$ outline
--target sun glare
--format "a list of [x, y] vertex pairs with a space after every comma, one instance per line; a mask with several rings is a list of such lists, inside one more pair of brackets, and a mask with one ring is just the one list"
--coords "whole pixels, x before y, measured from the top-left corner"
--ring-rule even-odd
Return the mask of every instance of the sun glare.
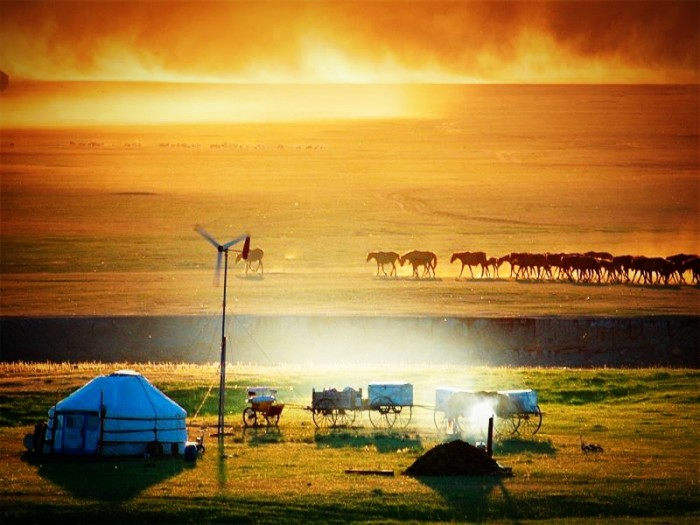
[[[418, 110], [406, 88], [400, 85], [271, 85], [120, 83], [101, 82], [93, 83], [31, 83], [17, 84], [11, 94], [4, 95], [3, 111], [0, 115], [0, 123], [7, 127], [114, 124], [212, 123], [235, 122], [278, 122], [341, 119], [403, 118], [417, 115]], [[51, 115], [51, 120], [47, 123], [46, 115]]]

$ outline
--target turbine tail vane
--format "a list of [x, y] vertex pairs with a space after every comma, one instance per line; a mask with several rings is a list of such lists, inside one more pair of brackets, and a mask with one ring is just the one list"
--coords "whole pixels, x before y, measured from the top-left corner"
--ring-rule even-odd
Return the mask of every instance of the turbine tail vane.
[[241, 235], [230, 241], [221, 246], [223, 250], [227, 250], [233, 245], [234, 245], [243, 240], [249, 238], [249, 236], [247, 233]]

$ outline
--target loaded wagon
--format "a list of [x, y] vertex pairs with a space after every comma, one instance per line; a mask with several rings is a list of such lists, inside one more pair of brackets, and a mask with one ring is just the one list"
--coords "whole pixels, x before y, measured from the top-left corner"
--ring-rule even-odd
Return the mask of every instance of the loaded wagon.
[[517, 434], [524, 436], [534, 436], [540, 429], [542, 422], [542, 413], [538, 404], [538, 395], [536, 391], [529, 389], [524, 390], [515, 390], [499, 391], [498, 394], [505, 397], [502, 403], [498, 405], [497, 417], [504, 423], [501, 427], [503, 433], [512, 435]]
[[246, 407], [243, 412], [243, 422], [245, 427], [270, 426], [277, 426], [282, 412], [285, 405], [277, 402], [276, 398], [277, 390], [273, 388], [264, 386], [258, 387], [249, 387], [247, 391], [247, 402], [250, 406]]
[[534, 436], [542, 425], [542, 413], [538, 404], [538, 396], [535, 390], [473, 391], [450, 387], [439, 387], [435, 392], [434, 422], [439, 432], [459, 434], [482, 429], [490, 417], [495, 415], [494, 426], [496, 434], [502, 437], [515, 435]]
[[376, 428], [386, 429], [395, 427], [402, 428], [408, 425], [412, 417], [413, 399], [413, 385], [409, 383], [395, 382], [369, 384], [367, 389], [368, 395], [367, 399], [362, 397], [362, 388], [356, 389], [349, 387], [339, 390], [332, 388], [324, 389], [320, 391], [312, 390], [312, 404], [308, 408], [312, 413], [313, 420], [317, 428], [328, 428], [344, 426], [351, 426], [362, 411], [367, 411], [371, 424]]
[[354, 422], [359, 411], [363, 409], [362, 389], [355, 389], [351, 387], [347, 387], [342, 390], [338, 390], [333, 388], [324, 389], [321, 391], [312, 390], [312, 404], [309, 408], [312, 412], [312, 418], [317, 428], [327, 428], [339, 426], [351, 426]]

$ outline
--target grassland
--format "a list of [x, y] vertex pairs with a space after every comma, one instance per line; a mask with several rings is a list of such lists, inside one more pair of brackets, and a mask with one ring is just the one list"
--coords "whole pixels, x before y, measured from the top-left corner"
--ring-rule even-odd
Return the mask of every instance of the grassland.
[[[0, 465], [0, 522], [5, 523], [404, 523], [474, 522], [517, 523], [537, 522], [586, 523], [594, 522], [695, 523], [700, 516], [698, 455], [700, 404], [697, 369], [559, 369], [416, 366], [370, 367], [266, 367], [235, 365], [228, 371], [227, 424], [229, 434], [220, 442], [208, 436], [217, 417], [217, 365], [49, 364], [13, 363], [0, 367], [0, 437], [3, 443]], [[26, 457], [21, 439], [54, 403], [96, 375], [120, 368], [136, 368], [189, 412], [190, 438], [205, 434], [206, 452], [192, 465], [179, 458], [87, 461], [56, 461]], [[513, 437], [495, 442], [494, 458], [514, 470], [511, 478], [408, 477], [401, 474], [416, 458], [442, 441], [433, 424], [434, 388], [442, 383], [479, 389], [534, 388], [545, 416], [538, 435]], [[352, 428], [318, 432], [307, 409], [313, 388], [363, 386], [388, 374], [414, 382], [414, 404], [410, 425], [400, 430], [380, 431], [372, 427], [366, 414], [361, 414]], [[277, 386], [280, 401], [287, 403], [278, 428], [241, 429], [241, 414], [245, 404], [245, 385], [266, 384]], [[345, 474], [346, 469], [391, 469], [395, 476], [361, 476]], [[579, 438], [603, 445], [604, 453], [583, 454]]]

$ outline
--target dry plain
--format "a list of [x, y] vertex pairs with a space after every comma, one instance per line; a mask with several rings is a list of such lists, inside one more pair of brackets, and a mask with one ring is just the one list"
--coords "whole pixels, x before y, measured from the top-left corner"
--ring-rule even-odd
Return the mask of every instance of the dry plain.
[[[84, 127], [2, 130], [1, 198], [2, 237], [0, 310], [3, 316], [84, 315], [185, 315], [217, 312], [222, 292], [212, 286], [216, 252], [193, 229], [199, 223], [222, 243], [249, 231], [253, 246], [264, 249], [265, 276], [230, 281], [231, 307], [241, 314], [352, 314], [461, 316], [699, 314], [700, 302], [696, 286], [572, 285], [568, 283], [514, 282], [506, 264], [498, 278], [456, 280], [460, 265], [448, 262], [454, 251], [481, 251], [496, 257], [515, 251], [546, 252], [606, 251], [610, 253], [655, 256], [699, 252], [698, 103], [696, 86], [413, 86], [402, 90], [402, 97], [436, 101], [416, 117], [345, 118], [225, 124]], [[435, 280], [412, 280], [408, 267], [400, 268], [396, 279], [376, 278], [374, 263], [365, 261], [368, 251], [407, 251], [413, 249], [434, 251], [438, 257]], [[277, 87], [261, 96], [309, 97], [302, 87]], [[231, 265], [232, 274], [242, 277], [242, 266]]]

